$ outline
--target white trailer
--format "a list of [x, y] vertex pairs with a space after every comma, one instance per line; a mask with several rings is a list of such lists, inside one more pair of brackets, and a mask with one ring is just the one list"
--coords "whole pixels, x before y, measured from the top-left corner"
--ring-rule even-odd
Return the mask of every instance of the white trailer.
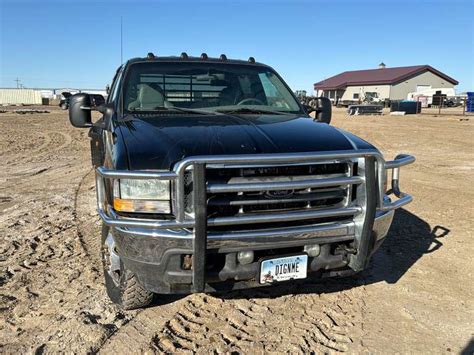
[[433, 99], [433, 95], [435, 95], [437, 91], [442, 93], [440, 94], [444, 94], [448, 97], [456, 96], [455, 95], [455, 89], [453, 88], [432, 88], [430, 89], [422, 90], [414, 92], [411, 92], [407, 94], [407, 100], [416, 101], [421, 101], [422, 103], [422, 107], [427, 107], [432, 104]]

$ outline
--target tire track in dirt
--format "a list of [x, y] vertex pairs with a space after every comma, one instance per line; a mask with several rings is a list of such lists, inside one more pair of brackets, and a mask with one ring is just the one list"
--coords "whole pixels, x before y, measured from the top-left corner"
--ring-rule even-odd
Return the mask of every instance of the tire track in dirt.
[[[63, 150], [67, 147], [72, 143], [72, 138], [70, 134], [65, 132], [58, 131], [48, 132], [49, 138], [48, 145], [43, 145], [39, 148], [34, 150], [30, 156], [24, 161], [27, 162], [36, 161], [46, 156], [50, 156], [54, 153]], [[58, 139], [57, 137], [62, 137]]]
[[[76, 134], [62, 117], [58, 117], [40, 137], [27, 135], [25, 121], [16, 120], [18, 127], [25, 127], [21, 130], [16, 129], [15, 122], [0, 121], [0, 125], [13, 141], [20, 141], [21, 152], [17, 154], [16, 147], [1, 156], [9, 162], [0, 177], [2, 188], [2, 211], [0, 218], [0, 282], [2, 288], [0, 295], [0, 353], [95, 352], [108, 337], [134, 316], [134, 312], [124, 313], [108, 300], [103, 286], [99, 253], [100, 239], [100, 224], [95, 209], [95, 197], [93, 171], [88, 162], [88, 140], [80, 141], [76, 138], [85, 134]], [[33, 116], [28, 123], [43, 122], [43, 117]]]
[[88, 177], [94, 170], [92, 167], [81, 179], [75, 191], [74, 196], [73, 216], [74, 222], [77, 227], [77, 236], [82, 249], [87, 256], [89, 256], [89, 249], [84, 239], [84, 233], [82, 229], [82, 223], [79, 222], [78, 211], [78, 206], [79, 194], [85, 182]]
[[[21, 143], [28, 142], [30, 146], [26, 148], [24, 147], [15, 147], [9, 151], [5, 151], [1, 154], [6, 157], [6, 164], [13, 166], [39, 161], [46, 156], [51, 156], [56, 152], [63, 150], [71, 144], [73, 140], [69, 133], [58, 131], [46, 132], [38, 133], [37, 136], [29, 137], [22, 137]], [[39, 137], [42, 139], [42, 143], [38, 146], [33, 145]], [[10, 154], [8, 153], [19, 150], [19, 153]]]
[[[9, 140], [8, 145], [2, 148], [1, 156], [9, 157], [6, 163], [10, 163], [14, 161], [19, 158], [24, 157], [24, 150], [25, 148], [21, 145], [27, 144], [31, 144], [39, 140], [42, 140], [41, 144], [32, 151], [37, 151], [42, 150], [48, 147], [51, 141], [50, 133], [46, 132], [35, 132], [32, 134], [24, 134], [21, 140], [16, 139], [12, 141], [7, 135], [6, 140]], [[30, 148], [26, 150], [31, 150]]]
[[[72, 143], [72, 136], [68, 133], [57, 131], [51, 131], [47, 132], [39, 132], [29, 137], [24, 137], [20, 140], [15, 140], [16, 145], [10, 146], [10, 149], [2, 152], [2, 155], [8, 157], [7, 163], [16, 163], [14, 164], [31, 162], [32, 160], [36, 160], [50, 154], [65, 148]], [[34, 146], [38, 139], [43, 140], [39, 146]], [[22, 147], [21, 144], [27, 144], [27, 147]], [[17, 153], [10, 154], [15, 151], [20, 151]], [[25, 154], [25, 152], [29, 152], [29, 154]]]
[[334, 284], [328, 288], [321, 284], [301, 284], [303, 293], [294, 294], [283, 285], [276, 290], [239, 292], [219, 295], [194, 294], [175, 302], [144, 310], [107, 341], [101, 349], [105, 353], [117, 351], [134, 352], [152, 351], [159, 353], [191, 352], [206, 353], [212, 352], [219, 353], [289, 352], [345, 352], [355, 346], [354, 341], [362, 331], [362, 321], [363, 303], [360, 290], [345, 290], [333, 293]]
[[327, 315], [330, 311], [333, 320], [341, 317], [340, 311], [331, 303], [323, 305], [322, 309], [314, 313], [308, 313], [307, 309], [322, 305], [317, 300], [319, 295], [291, 296], [283, 296], [283, 304], [288, 303], [288, 297], [292, 297], [291, 308], [273, 304], [282, 301], [282, 299], [258, 301], [251, 299], [242, 299], [229, 301], [203, 295], [195, 295], [165, 324], [163, 329], [155, 336], [153, 343], [159, 351], [173, 351], [181, 350], [202, 351], [206, 352], [215, 349], [219, 352], [249, 352], [255, 349], [255, 343], [259, 343], [257, 348], [262, 351], [301, 351], [305, 352], [314, 351], [345, 351], [352, 340], [348, 335], [347, 325], [340, 326], [336, 323], [331, 322]]
[[[7, 228], [15, 228], [19, 234], [29, 234], [33, 240], [34, 247], [29, 252], [24, 244], [12, 243], [17, 246], [7, 256], [10, 265], [16, 265], [11, 270], [12, 279], [5, 280], [11, 290], [15, 290], [13, 298], [6, 294], [1, 295], [10, 305], [9, 310], [3, 314], [8, 321], [10, 331], [20, 339], [25, 331], [34, 336], [26, 348], [21, 340], [8, 344], [7, 352], [23, 352], [27, 351], [52, 352], [60, 351], [95, 352], [105, 340], [130, 319], [134, 316], [135, 312], [123, 313], [107, 299], [103, 285], [99, 253], [100, 239], [100, 222], [94, 211], [95, 201], [93, 170], [89, 168], [79, 179], [76, 190], [69, 196], [61, 196], [57, 202], [31, 201], [34, 210], [41, 215], [33, 217], [31, 213], [24, 209], [17, 211], [8, 218]], [[31, 228], [39, 218], [43, 221], [38, 229], [21, 232], [26, 227]], [[29, 272], [24, 281], [19, 278], [24, 269]], [[42, 323], [41, 327], [33, 315], [39, 315]], [[25, 220], [17, 225], [15, 220]], [[29, 286], [22, 288], [25, 280]], [[26, 257], [28, 264], [21, 263]], [[61, 311], [58, 313], [50, 311], [54, 309]]]
[[[42, 135], [45, 137], [45, 142], [39, 147], [28, 151], [28, 153], [18, 154], [9, 156], [6, 162], [7, 168], [4, 173], [6, 182], [10, 182], [15, 184], [15, 189], [19, 190], [26, 187], [30, 189], [39, 189], [44, 188], [34, 183], [36, 176], [42, 174], [49, 175], [47, 178], [49, 183], [59, 182], [63, 182], [64, 178], [63, 173], [64, 167], [71, 166], [70, 162], [63, 165], [58, 165], [57, 158], [54, 153], [63, 151], [72, 144], [73, 140], [71, 134], [57, 131], [53, 132], [47, 132]], [[5, 184], [0, 190], [9, 190], [8, 184]], [[78, 171], [76, 167], [67, 173]], [[53, 139], [54, 136], [62, 138], [57, 139]], [[48, 161], [50, 163], [45, 165]]]

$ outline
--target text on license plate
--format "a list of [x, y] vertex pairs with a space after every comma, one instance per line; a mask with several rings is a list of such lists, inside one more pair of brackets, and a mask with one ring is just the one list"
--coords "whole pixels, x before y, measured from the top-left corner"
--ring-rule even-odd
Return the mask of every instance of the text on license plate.
[[303, 279], [307, 277], [307, 262], [308, 258], [307, 255], [296, 255], [294, 256], [290, 256], [265, 260], [261, 262], [260, 277], [260, 282], [261, 284], [294, 279]]

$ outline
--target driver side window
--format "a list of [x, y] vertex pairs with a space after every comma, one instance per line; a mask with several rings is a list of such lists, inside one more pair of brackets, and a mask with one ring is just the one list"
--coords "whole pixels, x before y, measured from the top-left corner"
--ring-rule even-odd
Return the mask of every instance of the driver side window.
[[107, 101], [108, 103], [113, 102], [117, 102], [118, 98], [119, 84], [122, 72], [122, 67], [120, 67], [117, 71], [113, 81], [112, 84]]

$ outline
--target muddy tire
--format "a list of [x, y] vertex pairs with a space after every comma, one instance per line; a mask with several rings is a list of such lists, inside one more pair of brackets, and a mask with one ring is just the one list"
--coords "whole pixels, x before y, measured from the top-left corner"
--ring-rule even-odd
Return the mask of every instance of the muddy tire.
[[102, 239], [101, 256], [107, 293], [111, 300], [125, 310], [129, 310], [146, 307], [152, 302], [154, 294], [143, 288], [134, 274], [125, 267], [121, 260], [118, 260], [115, 253], [115, 261], [111, 261], [110, 240], [108, 240], [108, 234], [109, 228], [103, 224], [102, 229]]

